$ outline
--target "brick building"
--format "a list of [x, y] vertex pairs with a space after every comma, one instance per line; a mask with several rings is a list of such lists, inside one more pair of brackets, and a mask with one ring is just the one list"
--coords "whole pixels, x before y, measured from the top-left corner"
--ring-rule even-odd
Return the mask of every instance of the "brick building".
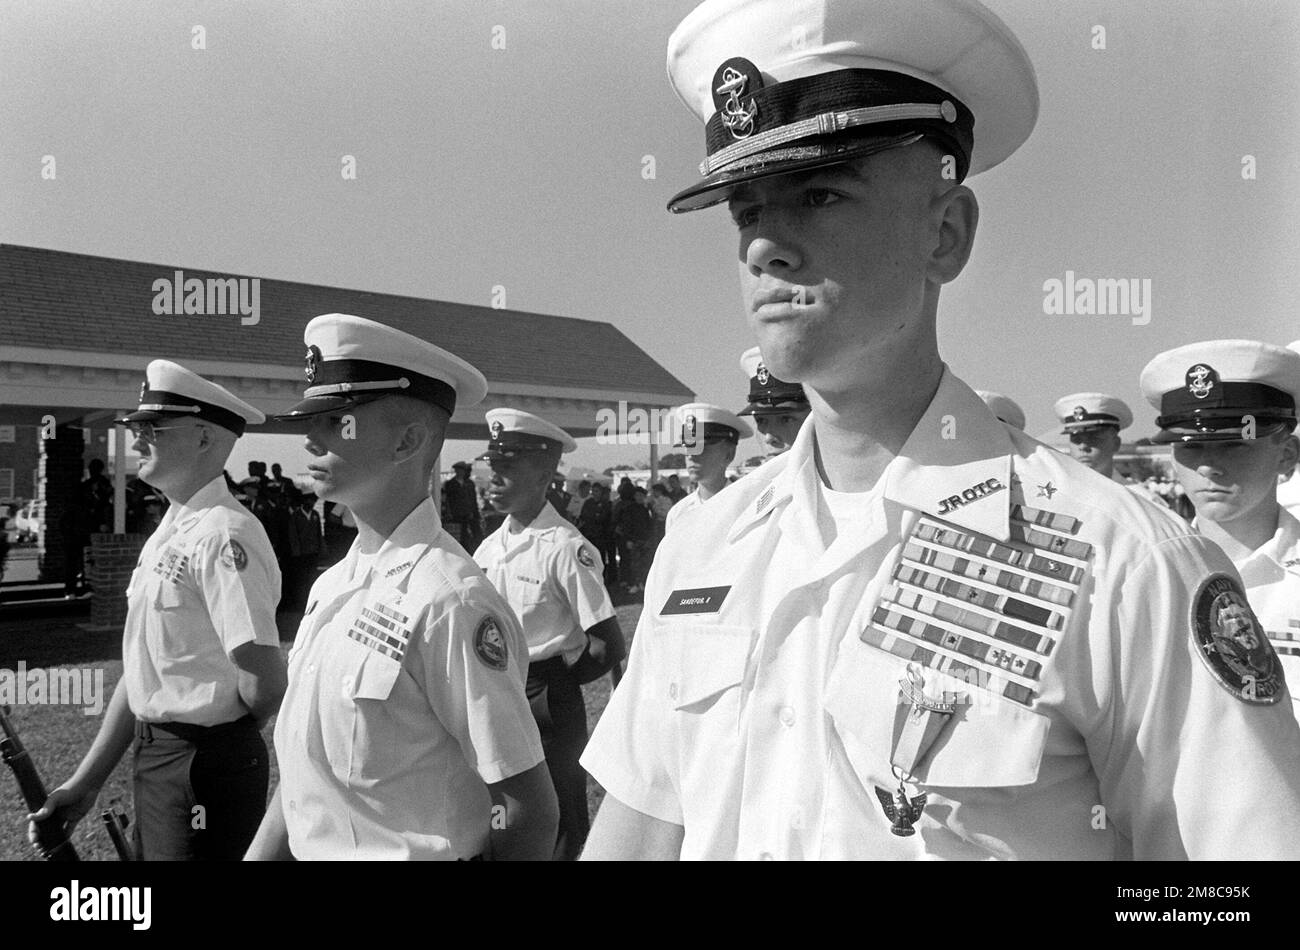
[[11, 504], [20, 503], [34, 498], [36, 494], [38, 464], [40, 456], [39, 431], [35, 425], [0, 425], [0, 504]]

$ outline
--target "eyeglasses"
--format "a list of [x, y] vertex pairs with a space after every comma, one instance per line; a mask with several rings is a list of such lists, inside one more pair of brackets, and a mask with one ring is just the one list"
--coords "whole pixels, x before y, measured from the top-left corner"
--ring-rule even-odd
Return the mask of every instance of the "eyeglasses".
[[143, 439], [146, 443], [153, 444], [157, 441], [156, 433], [175, 429], [192, 428], [188, 426], [160, 426], [147, 422], [129, 423], [127, 427], [134, 437], [138, 439]]

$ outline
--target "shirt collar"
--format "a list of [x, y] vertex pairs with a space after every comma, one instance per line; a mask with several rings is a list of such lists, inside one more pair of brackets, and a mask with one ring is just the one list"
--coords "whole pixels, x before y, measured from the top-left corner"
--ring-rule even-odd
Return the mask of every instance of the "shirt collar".
[[[431, 499], [426, 498], [412, 510], [383, 543], [371, 568], [372, 577], [380, 583], [404, 588], [412, 568], [437, 542], [441, 526], [439, 514]], [[354, 542], [353, 549], [359, 551], [359, 542]]]
[[233, 502], [223, 475], [218, 475], [199, 489], [183, 504], [172, 504], [169, 514], [174, 511], [172, 522], [178, 532], [186, 531], [195, 524], [204, 510], [219, 504], [227, 497]]
[[[897, 456], [888, 464], [882, 476], [884, 498], [1001, 541], [1009, 540], [1011, 454], [1015, 448], [1006, 428], [975, 393], [945, 366], [936, 394]], [[767, 488], [763, 489], [731, 527], [729, 540], [791, 500], [797, 492], [810, 498], [821, 491], [815, 460], [815, 420], [810, 416], [787, 454], [767, 464], [780, 467]]]
[[1257, 559], [1267, 558], [1284, 570], [1300, 575], [1300, 521], [1285, 508], [1279, 507], [1278, 526], [1272, 538], [1245, 558], [1239, 567], [1239, 571], [1243, 571], [1249, 564]]

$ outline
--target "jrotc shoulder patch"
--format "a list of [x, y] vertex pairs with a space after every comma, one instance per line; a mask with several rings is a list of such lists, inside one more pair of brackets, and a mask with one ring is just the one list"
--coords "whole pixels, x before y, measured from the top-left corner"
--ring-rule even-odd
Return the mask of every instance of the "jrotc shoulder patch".
[[247, 567], [248, 561], [247, 555], [241, 544], [231, 537], [222, 547], [219, 553], [219, 561], [224, 567], [237, 571], [242, 571]]
[[506, 670], [508, 663], [508, 649], [506, 640], [494, 618], [489, 615], [484, 617], [476, 629], [473, 642], [476, 655], [488, 668], [500, 671]]
[[586, 544], [579, 544], [576, 557], [580, 564], [590, 569], [595, 567], [595, 563], [594, 559], [587, 549]]
[[1202, 582], [1192, 602], [1191, 613], [1191, 636], [1198, 655], [1223, 688], [1243, 702], [1256, 705], [1272, 705], [1278, 701], [1286, 685], [1280, 662], [1270, 642], [1263, 632], [1239, 584], [1227, 574], [1214, 574]]

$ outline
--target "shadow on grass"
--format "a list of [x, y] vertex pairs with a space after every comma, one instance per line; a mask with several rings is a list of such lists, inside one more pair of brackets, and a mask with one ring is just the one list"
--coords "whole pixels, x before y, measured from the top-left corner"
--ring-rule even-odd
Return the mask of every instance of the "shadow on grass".
[[0, 623], [0, 668], [16, 669], [18, 661], [24, 661], [27, 668], [72, 665], [99, 664], [121, 660], [122, 632], [119, 628], [103, 631], [88, 631], [77, 625], [80, 618], [66, 618], [11, 620]]

